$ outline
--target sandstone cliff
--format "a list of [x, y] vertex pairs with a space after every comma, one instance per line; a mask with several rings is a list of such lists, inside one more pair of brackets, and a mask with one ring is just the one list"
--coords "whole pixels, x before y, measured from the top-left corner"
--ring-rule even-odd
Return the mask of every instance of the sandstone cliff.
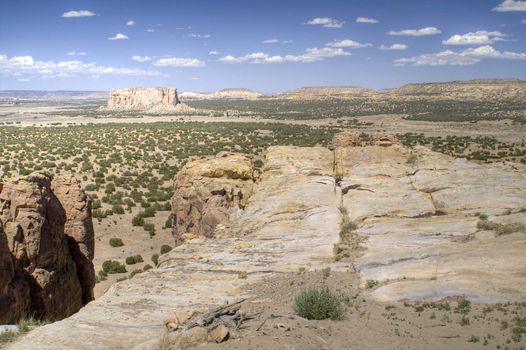
[[194, 110], [192, 108], [180, 103], [176, 88], [129, 88], [127, 89], [116, 89], [111, 91], [108, 100], [107, 107], [104, 109], [111, 111], [138, 111], [155, 113], [172, 112], [182, 112]]
[[67, 177], [57, 177], [53, 182], [48, 174], [36, 172], [26, 177], [0, 184], [0, 259], [2, 263], [0, 273], [0, 323], [15, 322], [23, 317], [32, 316], [43, 319], [56, 320], [69, 316], [93, 299], [94, 273], [92, 262], [94, 249], [93, 231], [89, 201], [75, 179]]
[[214, 92], [210, 93], [202, 92], [184, 92], [180, 94], [180, 98], [184, 101], [185, 100], [199, 100], [222, 99], [245, 99], [249, 100], [256, 99], [262, 96], [262, 94], [253, 91], [249, 89], [241, 88], [232, 88], [228, 89], [224, 89]]
[[243, 208], [251, 194], [254, 180], [251, 160], [246, 155], [227, 152], [222, 152], [215, 157], [203, 159], [188, 163], [178, 174], [175, 180], [175, 191], [172, 200], [172, 232], [177, 245], [181, 244], [188, 238], [200, 236], [211, 237], [216, 226], [226, 222], [232, 210]]

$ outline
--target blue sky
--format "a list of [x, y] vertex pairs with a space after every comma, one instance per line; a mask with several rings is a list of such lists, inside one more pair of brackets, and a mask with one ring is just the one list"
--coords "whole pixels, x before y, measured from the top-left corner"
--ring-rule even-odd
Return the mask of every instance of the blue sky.
[[413, 82], [444, 81], [483, 78], [513, 78], [526, 79], [526, 1], [510, 0], [420, 0], [416, 1], [288, 0], [203, 0], [181, 1], [110, 0], [88, 1], [58, 0], [0, 0], [0, 89], [85, 90], [106, 90], [119, 87], [150, 86], [175, 86], [181, 91], [210, 91], [230, 87], [245, 87], [264, 92], [282, 91], [303, 86], [339, 85], [387, 88]]

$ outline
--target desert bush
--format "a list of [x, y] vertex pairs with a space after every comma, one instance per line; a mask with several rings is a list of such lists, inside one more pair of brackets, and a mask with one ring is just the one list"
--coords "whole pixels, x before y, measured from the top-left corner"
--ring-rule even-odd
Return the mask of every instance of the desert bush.
[[103, 270], [106, 274], [110, 274], [123, 273], [127, 272], [125, 266], [117, 261], [111, 260], [107, 260], [103, 262], [102, 267]]
[[109, 241], [110, 246], [115, 247], [119, 247], [124, 246], [124, 244], [121, 238], [111, 238]]
[[343, 319], [344, 313], [344, 307], [341, 300], [341, 297], [332, 292], [328, 287], [324, 286], [320, 287], [314, 287], [301, 290], [295, 298], [293, 308], [296, 313], [300, 316], [310, 320], [321, 320], [326, 319], [339, 320]]
[[160, 253], [163, 254], [170, 252], [172, 249], [173, 248], [169, 245], [162, 245], [160, 249]]
[[158, 263], [159, 255], [157, 254], [153, 254], [151, 258], [151, 260], [156, 266]]
[[143, 271], [146, 271], [153, 268], [150, 264], [147, 264], [143, 266]]
[[143, 262], [144, 261], [141, 255], [136, 255], [134, 256], [128, 256], [125, 260], [126, 264], [129, 265], [130, 265]]
[[139, 216], [134, 216], [132, 220], [132, 225], [135, 226], [143, 226], [144, 224], [144, 218]]

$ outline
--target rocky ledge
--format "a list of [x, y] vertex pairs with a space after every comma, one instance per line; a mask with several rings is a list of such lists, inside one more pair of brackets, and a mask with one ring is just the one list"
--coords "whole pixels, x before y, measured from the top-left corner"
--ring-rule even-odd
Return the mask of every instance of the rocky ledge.
[[[411, 149], [395, 144], [396, 140], [378, 136], [373, 141], [381, 144], [358, 147], [339, 147], [354, 138], [347, 136], [335, 143], [333, 152], [325, 148], [271, 147], [266, 152], [262, 173], [254, 179], [250, 162], [242, 155], [230, 154], [189, 163], [178, 176], [174, 201], [176, 214], [191, 206], [196, 209], [186, 212], [175, 235], [196, 230], [186, 238], [184, 243], [160, 258], [157, 268], [116, 284], [102, 297], [90, 303], [70, 318], [34, 330], [11, 347], [17, 349], [82, 349], [151, 348], [164, 330], [163, 320], [173, 316], [174, 310], [192, 310], [214, 306], [250, 295], [250, 285], [275, 274], [328, 267], [336, 271], [354, 269], [360, 273], [362, 286], [371, 285], [364, 293], [378, 300], [438, 300], [463, 296], [486, 302], [525, 299], [526, 241], [524, 226], [526, 219], [526, 171], [508, 164], [479, 165], [433, 152], [421, 147]], [[341, 248], [340, 232], [346, 229], [355, 245]], [[206, 206], [213, 201], [212, 217], [221, 219], [208, 220]]]

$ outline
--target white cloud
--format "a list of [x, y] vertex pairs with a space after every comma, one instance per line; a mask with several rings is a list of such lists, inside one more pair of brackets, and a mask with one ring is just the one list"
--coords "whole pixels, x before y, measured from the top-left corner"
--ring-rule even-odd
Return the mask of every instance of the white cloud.
[[327, 44], [327, 46], [331, 47], [344, 48], [351, 48], [356, 49], [361, 48], [372, 47], [372, 43], [361, 43], [354, 41], [350, 39], [344, 39], [346, 40], [336, 41]]
[[5, 55], [0, 55], [0, 73], [8, 75], [27, 77], [28, 76], [38, 76], [44, 78], [67, 77], [78, 75], [116, 75], [139, 76], [157, 76], [161, 74], [156, 71], [150, 71], [138, 69], [122, 68], [104, 66], [100, 66], [93, 62], [87, 63], [79, 60], [63, 61], [56, 62], [52, 61], [42, 61], [36, 60], [31, 56], [17, 56], [9, 57]]
[[342, 28], [344, 23], [346, 22], [338, 20], [337, 20], [333, 18], [325, 17], [321, 18], [315, 18], [308, 21], [304, 24], [313, 25], [321, 25], [326, 28]]
[[388, 35], [395, 36], [420, 36], [433, 35], [440, 34], [441, 30], [435, 27], [424, 27], [426, 28], [416, 29], [407, 29], [399, 31], [391, 31], [387, 32]]
[[188, 35], [188, 37], [195, 38], [204, 38], [206, 39], [211, 37], [211, 35], [209, 34], [198, 34], [192, 33]]
[[153, 60], [153, 57], [147, 56], [140, 56], [136, 55], [131, 57], [132, 60], [138, 62], [148, 62]]
[[220, 53], [218, 51], [214, 50], [210, 51], [209, 50], [209, 55], [217, 55]]
[[503, 2], [493, 9], [493, 11], [504, 12], [522, 11], [526, 11], [526, 1], [508, 0], [503, 1]]
[[526, 19], [523, 19], [521, 22], [521, 24], [526, 24]]
[[232, 64], [237, 63], [243, 63], [245, 62], [255, 64], [266, 64], [290, 62], [299, 62], [306, 63], [324, 60], [324, 59], [339, 56], [349, 56], [352, 54], [340, 48], [323, 47], [325, 48], [310, 48], [300, 55], [274, 55], [272, 56], [262, 52], [251, 53], [243, 56], [235, 57], [231, 55], [224, 56], [218, 60], [219, 62]]
[[405, 44], [402, 44], [396, 43], [389, 46], [382, 45], [378, 48], [381, 50], [405, 50], [409, 47]]
[[64, 12], [61, 16], [61, 17], [68, 18], [87, 17], [95, 16], [95, 14], [93, 12], [85, 10], [81, 10], [79, 11], [72, 11]]
[[137, 23], [133, 20], [128, 20], [126, 23], [127, 26], [133, 26]]
[[359, 17], [357, 18], [356, 19], [356, 23], [360, 23], [373, 24], [379, 23], [379, 21], [375, 19], [364, 17]]
[[395, 65], [406, 65], [423, 66], [427, 65], [432, 66], [455, 65], [461, 66], [466, 65], [472, 65], [480, 62], [485, 59], [501, 59], [522, 60], [526, 60], [526, 53], [519, 53], [506, 51], [502, 52], [497, 50], [488, 44], [477, 48], [470, 48], [459, 51], [446, 50], [441, 52], [428, 54], [395, 60]]
[[107, 38], [109, 39], [107, 40], [127, 40], [128, 38], [128, 36], [124, 34], [120, 33], [117, 33], [115, 36]]
[[294, 42], [291, 40], [286, 40], [272, 39], [269, 39], [265, 40], [261, 43], [268, 44], [272, 44], [277, 43], [286, 44]]
[[26, 78], [19, 78], [21, 79], [17, 79], [17, 81], [22, 82], [27, 82], [31, 80], [32, 79]]
[[88, 54], [86, 52], [82, 52], [70, 51], [71, 52], [67, 52], [66, 55], [71, 56], [84, 56]]
[[449, 39], [442, 41], [442, 44], [447, 45], [478, 45], [491, 44], [495, 41], [500, 41], [505, 39], [502, 39], [508, 35], [502, 33], [498, 31], [491, 31], [493, 32], [485, 31], [478, 31], [476, 32], [470, 32], [462, 35], [458, 34], [453, 35]]
[[147, 32], [151, 33], [155, 32], [155, 29], [152, 29], [150, 28], [146, 30]]
[[201, 67], [206, 66], [204, 62], [198, 59], [192, 58], [183, 58], [173, 57], [169, 57], [167, 58], [162, 58], [152, 64], [156, 65], [154, 66], [165, 67]]

